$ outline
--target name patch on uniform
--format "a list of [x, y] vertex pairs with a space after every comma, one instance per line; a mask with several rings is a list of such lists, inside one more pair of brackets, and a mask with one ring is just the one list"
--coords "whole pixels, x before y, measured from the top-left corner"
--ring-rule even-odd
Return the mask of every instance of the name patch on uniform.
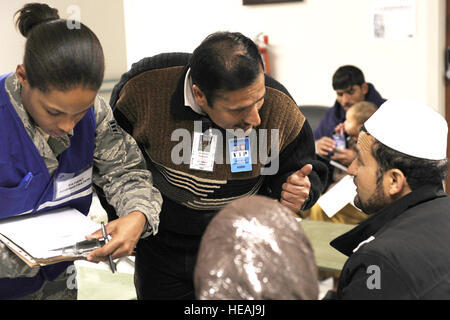
[[54, 200], [58, 200], [69, 196], [91, 185], [92, 183], [92, 175], [93, 167], [91, 166], [86, 170], [76, 175], [72, 174], [63, 173], [59, 174], [55, 181], [54, 186]]

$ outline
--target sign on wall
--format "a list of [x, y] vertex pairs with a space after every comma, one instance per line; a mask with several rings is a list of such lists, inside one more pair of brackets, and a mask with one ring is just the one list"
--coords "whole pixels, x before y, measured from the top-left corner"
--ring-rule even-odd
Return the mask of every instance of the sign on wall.
[[415, 37], [416, 31], [416, 0], [388, 0], [390, 1], [382, 0], [374, 3], [372, 7], [371, 19], [372, 31], [372, 35], [375, 39], [396, 40], [411, 39]]

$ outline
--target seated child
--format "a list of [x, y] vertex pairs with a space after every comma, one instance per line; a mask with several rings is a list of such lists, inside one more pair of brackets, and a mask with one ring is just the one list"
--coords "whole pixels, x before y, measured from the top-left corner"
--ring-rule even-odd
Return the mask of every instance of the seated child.
[[[346, 138], [347, 148], [351, 148], [353, 149], [356, 144], [360, 130], [363, 125], [378, 108], [375, 104], [367, 101], [363, 101], [355, 104], [348, 110], [346, 116], [346, 120], [338, 125], [335, 129], [335, 133], [340, 133], [345, 132]], [[346, 174], [345, 172], [336, 168], [333, 173], [333, 182], [327, 190], [329, 190], [336, 183], [343, 178]]]
[[347, 141], [351, 140], [351, 145], [352, 147], [356, 144], [360, 130], [365, 121], [367, 121], [376, 110], [378, 109], [375, 104], [367, 101], [363, 101], [355, 104], [349, 109], [346, 115], [346, 119], [343, 124], [345, 133], [347, 134], [349, 139]]
[[[347, 112], [345, 122], [341, 123], [335, 128], [335, 132], [340, 132], [344, 131], [347, 137], [347, 148], [354, 148], [358, 138], [359, 132], [365, 121], [369, 119], [372, 114], [377, 110], [377, 105], [367, 101], [363, 101], [354, 104]], [[302, 213], [303, 218], [309, 216], [311, 220], [326, 221], [338, 223], [357, 224], [368, 217], [362, 212], [349, 203], [331, 218], [330, 219], [317, 203], [312, 208]], [[333, 182], [325, 192], [332, 188], [332, 187], [347, 174], [343, 171], [335, 168], [333, 175]]]

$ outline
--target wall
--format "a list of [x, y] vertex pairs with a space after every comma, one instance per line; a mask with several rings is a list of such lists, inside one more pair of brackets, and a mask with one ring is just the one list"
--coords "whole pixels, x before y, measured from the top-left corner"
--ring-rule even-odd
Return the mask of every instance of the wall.
[[207, 34], [219, 30], [240, 31], [253, 39], [260, 31], [269, 35], [272, 75], [285, 85], [299, 104], [314, 104], [331, 105], [336, 97], [330, 85], [332, 74], [341, 64], [355, 64], [364, 71], [367, 81], [374, 83], [385, 98], [400, 96], [421, 100], [444, 113], [444, 56], [445, 0], [416, 0], [416, 34], [413, 39], [401, 40], [378, 40], [371, 37], [370, 18], [371, 8], [378, 0], [306, 0], [299, 2], [251, 6], [242, 6], [242, 0], [166, 0], [162, 1], [148, 0], [124, 0], [126, 21], [128, 65], [146, 56], [169, 51], [192, 51]]
[[[331, 105], [335, 97], [331, 84], [331, 76], [338, 66], [349, 63], [359, 66], [364, 72], [368, 81], [373, 82], [384, 97], [405, 96], [424, 101], [444, 113], [444, 92], [445, 4], [445, 0], [416, 0], [416, 38], [406, 40], [373, 40], [370, 34], [370, 20], [371, 6], [381, 0], [306, 0], [299, 2], [251, 6], [242, 6], [242, 0], [66, 0], [48, 0], [49, 4], [58, 8], [63, 18], [68, 16], [67, 8], [71, 5], [78, 5], [81, 10], [81, 20], [95, 31], [104, 47], [107, 67], [104, 79], [113, 81], [104, 85], [110, 88], [120, 75], [128, 69], [132, 63], [146, 56], [169, 51], [192, 51], [206, 35], [217, 30], [240, 31], [252, 38], [262, 31], [269, 35], [272, 75], [285, 85], [299, 104], [316, 104]], [[3, 52], [0, 67], [0, 73], [12, 72], [22, 59], [24, 39], [14, 28], [12, 16], [27, 0], [0, 1], [0, 23], [3, 43], [8, 44], [8, 52]]]
[[[37, 1], [44, 2], [58, 9], [61, 17], [66, 18], [72, 17], [75, 11], [70, 11], [72, 5], [78, 6], [80, 11], [81, 16], [80, 20], [94, 31], [102, 44], [104, 50], [106, 66], [105, 75], [105, 80], [113, 79], [116, 80], [127, 70], [127, 65], [125, 41], [124, 13], [122, 0], [51, 0], [47, 1]], [[2, 59], [0, 59], [0, 74], [15, 71], [17, 64], [22, 63], [25, 40], [15, 28], [13, 18], [13, 14], [25, 4], [31, 1], [14, 0], [16, 1], [0, 1], [0, 28], [2, 31], [2, 42], [8, 45], [8, 51], [2, 53]]]

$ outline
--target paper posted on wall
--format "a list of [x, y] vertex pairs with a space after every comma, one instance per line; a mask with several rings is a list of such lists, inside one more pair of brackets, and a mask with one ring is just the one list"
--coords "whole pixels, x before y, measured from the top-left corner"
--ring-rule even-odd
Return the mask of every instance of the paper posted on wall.
[[371, 17], [372, 35], [374, 39], [395, 40], [401, 40], [414, 38], [416, 33], [416, 0], [385, 0], [383, 1], [377, 1], [373, 3]]

